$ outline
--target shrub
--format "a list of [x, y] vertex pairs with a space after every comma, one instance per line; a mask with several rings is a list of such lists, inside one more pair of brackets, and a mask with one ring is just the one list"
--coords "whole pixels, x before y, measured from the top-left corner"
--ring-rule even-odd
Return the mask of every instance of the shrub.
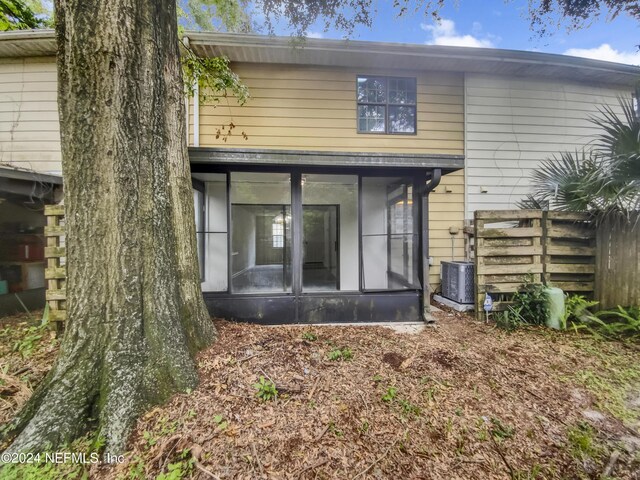
[[613, 339], [622, 339], [636, 341], [640, 341], [640, 307], [630, 307], [626, 309], [620, 306], [617, 309], [600, 311], [592, 315], [585, 315], [577, 322], [573, 324], [575, 330], [584, 329], [595, 336], [602, 338]]
[[577, 323], [589, 318], [593, 314], [588, 310], [596, 305], [600, 302], [585, 299], [587, 298], [582, 295], [565, 295], [565, 312], [562, 321], [564, 329], [571, 323]]
[[544, 325], [550, 316], [548, 301], [548, 297], [545, 291], [546, 286], [526, 281], [519, 291], [515, 293], [512, 299], [513, 304], [509, 306], [509, 317], [513, 317], [508, 321], [513, 325], [517, 326], [516, 322], [535, 325]]

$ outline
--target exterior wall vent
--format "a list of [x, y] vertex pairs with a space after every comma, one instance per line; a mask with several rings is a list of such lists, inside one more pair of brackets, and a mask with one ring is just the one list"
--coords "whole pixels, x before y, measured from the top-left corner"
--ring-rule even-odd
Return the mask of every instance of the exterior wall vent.
[[474, 304], [474, 264], [471, 262], [457, 261], [441, 261], [442, 292], [442, 296], [455, 302], [462, 304]]

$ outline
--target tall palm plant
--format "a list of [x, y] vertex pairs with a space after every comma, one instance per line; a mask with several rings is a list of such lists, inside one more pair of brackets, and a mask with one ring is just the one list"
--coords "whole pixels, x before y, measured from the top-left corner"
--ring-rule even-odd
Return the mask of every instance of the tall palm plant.
[[585, 211], [590, 213], [598, 220], [613, 216], [629, 218], [631, 213], [640, 209], [640, 120], [637, 115], [631, 98], [619, 98], [623, 116], [617, 115], [611, 107], [607, 106], [600, 109], [600, 114], [589, 119], [599, 128], [600, 132], [589, 146], [575, 152], [565, 152], [545, 160], [533, 174], [534, 192], [518, 204], [522, 208], [540, 208], [570, 211]]

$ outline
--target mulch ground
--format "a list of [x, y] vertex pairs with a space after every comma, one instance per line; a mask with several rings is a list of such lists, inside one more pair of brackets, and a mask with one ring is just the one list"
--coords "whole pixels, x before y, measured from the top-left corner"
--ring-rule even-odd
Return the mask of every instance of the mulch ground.
[[[508, 333], [460, 314], [436, 313], [437, 325], [417, 334], [400, 334], [383, 327], [268, 327], [217, 321], [218, 341], [197, 357], [202, 381], [196, 391], [175, 396], [168, 404], [154, 409], [140, 419], [132, 436], [124, 465], [91, 467], [87, 471], [89, 478], [212, 478], [226, 479], [286, 478], [376, 478], [467, 479], [600, 478], [604, 472], [613, 478], [640, 479], [640, 355], [636, 347], [576, 335], [531, 328]], [[50, 367], [59, 347], [50, 332], [28, 325], [20, 316], [0, 324], [0, 424], [9, 421]], [[276, 384], [278, 398], [262, 402], [254, 386], [261, 377]]]
[[[103, 478], [140, 472], [146, 479], [177, 468], [197, 478], [432, 478], [436, 479], [507, 478], [597, 478], [609, 466], [617, 478], [640, 478], [640, 459], [631, 447], [621, 448], [620, 437], [637, 435], [639, 424], [623, 424], [603, 408], [594, 394], [573, 380], [577, 372], [594, 371], [605, 376], [631, 366], [640, 370], [639, 352], [614, 343], [605, 343], [540, 329], [506, 333], [461, 315], [437, 314], [438, 326], [415, 335], [399, 334], [382, 327], [267, 327], [216, 321], [220, 340], [199, 356], [201, 384], [193, 393], [176, 396], [169, 404], [151, 411], [138, 422], [125, 463], [112, 470], [98, 470]], [[275, 401], [261, 401], [254, 386], [261, 377], [274, 382], [280, 393]], [[583, 441], [575, 432], [590, 431], [592, 424], [599, 446], [576, 451]], [[353, 358], [333, 360], [336, 349], [351, 351]]]
[[19, 314], [0, 318], [0, 426], [10, 420], [31, 395], [34, 387], [42, 380], [51, 367], [57, 355], [59, 344], [54, 332], [48, 328], [39, 326], [39, 320], [42, 316], [42, 310], [31, 313], [30, 319], [26, 314]]

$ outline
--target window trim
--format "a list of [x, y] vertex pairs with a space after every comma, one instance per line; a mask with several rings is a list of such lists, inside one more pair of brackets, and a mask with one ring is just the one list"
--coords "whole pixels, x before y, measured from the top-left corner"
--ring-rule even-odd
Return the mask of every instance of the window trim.
[[[374, 135], [388, 135], [417, 136], [417, 120], [418, 114], [417, 110], [418, 102], [417, 77], [410, 77], [367, 74], [356, 74], [356, 87], [355, 91], [356, 113], [356, 128], [357, 134]], [[385, 80], [386, 96], [385, 94], [386, 102], [384, 103], [358, 102], [358, 80], [361, 78], [377, 78]], [[359, 130], [359, 105], [368, 106], [381, 106], [385, 107], [385, 132], [363, 131]], [[413, 132], [393, 132], [389, 131], [389, 106], [393, 107], [404, 106], [413, 107], [415, 111], [413, 126]], [[414, 104], [389, 103], [389, 79], [393, 79], [412, 80], [415, 87], [416, 101]]]

